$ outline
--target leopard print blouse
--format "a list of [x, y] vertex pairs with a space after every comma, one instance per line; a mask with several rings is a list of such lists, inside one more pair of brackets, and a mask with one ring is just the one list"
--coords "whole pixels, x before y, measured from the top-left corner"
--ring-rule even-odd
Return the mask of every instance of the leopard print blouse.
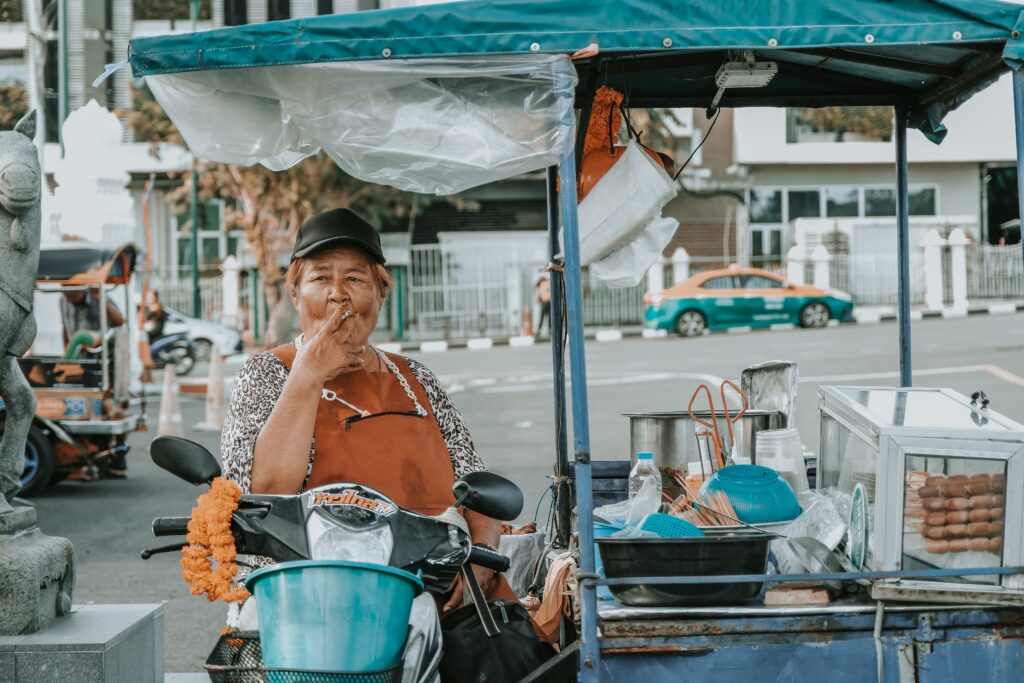
[[[221, 453], [224, 476], [238, 484], [245, 494], [250, 491], [255, 442], [263, 426], [267, 422], [274, 407], [283, 390], [289, 372], [283, 362], [271, 352], [263, 352], [249, 358], [239, 370], [236, 376], [221, 438]], [[474, 446], [471, 436], [462, 416], [436, 376], [422, 364], [409, 358], [404, 358], [416, 379], [424, 389], [448, 450], [456, 478], [472, 472], [486, 469]], [[314, 442], [311, 446], [306, 479], [311, 471], [316, 448]]]

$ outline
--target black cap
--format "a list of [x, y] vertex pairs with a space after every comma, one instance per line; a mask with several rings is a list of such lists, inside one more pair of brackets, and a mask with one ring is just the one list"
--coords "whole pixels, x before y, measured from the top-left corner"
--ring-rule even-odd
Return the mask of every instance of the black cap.
[[385, 261], [378, 233], [368, 222], [350, 210], [342, 208], [330, 210], [313, 216], [304, 222], [298, 231], [291, 260], [306, 256], [315, 251], [325, 247], [348, 242], [365, 250], [370, 257], [382, 265]]

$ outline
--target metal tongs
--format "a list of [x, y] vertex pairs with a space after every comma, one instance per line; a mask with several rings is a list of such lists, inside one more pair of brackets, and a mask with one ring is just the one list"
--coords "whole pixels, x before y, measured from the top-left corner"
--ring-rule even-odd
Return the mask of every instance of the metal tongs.
[[[726, 422], [729, 440], [727, 445], [723, 440], [718, 423], [718, 415], [711, 390], [707, 384], [700, 384], [695, 390], [688, 405], [689, 416], [698, 424], [705, 427], [714, 452], [716, 462], [719, 469], [731, 463], [735, 444], [734, 425], [742, 418], [749, 408], [749, 401], [747, 396], [732, 380], [723, 380], [720, 386], [720, 396], [722, 404], [722, 409]], [[702, 392], [706, 394], [708, 407], [711, 418], [710, 423], [694, 414], [694, 406]], [[726, 394], [726, 387], [731, 388], [742, 400], [742, 408], [734, 417], [730, 413], [729, 406]]]

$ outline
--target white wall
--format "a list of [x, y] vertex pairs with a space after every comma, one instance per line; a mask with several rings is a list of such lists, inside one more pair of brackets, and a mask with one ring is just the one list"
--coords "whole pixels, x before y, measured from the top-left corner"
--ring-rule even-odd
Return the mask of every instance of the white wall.
[[[1015, 157], [1012, 92], [1011, 80], [1008, 73], [996, 83], [976, 95], [958, 109], [948, 114], [944, 122], [950, 132], [940, 146], [930, 142], [919, 131], [911, 131], [908, 137], [908, 154], [911, 162], [973, 162], [1013, 161]], [[735, 111], [735, 158], [737, 163], [749, 165], [772, 164], [812, 164], [819, 167], [831, 164], [892, 164], [896, 158], [892, 142], [824, 142], [786, 143], [786, 109], [744, 108]]]

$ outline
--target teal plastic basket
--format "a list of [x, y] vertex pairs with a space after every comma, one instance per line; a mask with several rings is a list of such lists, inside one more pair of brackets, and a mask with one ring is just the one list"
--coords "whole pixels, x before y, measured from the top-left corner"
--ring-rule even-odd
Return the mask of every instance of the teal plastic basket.
[[735, 511], [738, 519], [749, 524], [762, 524], [792, 520], [801, 514], [802, 510], [795, 494], [789, 484], [772, 469], [762, 466], [745, 464], [724, 467], [704, 483], [699, 494], [707, 502], [715, 492], [722, 492], [727, 496]]
[[386, 669], [397, 665], [405, 644], [413, 599], [423, 591], [423, 583], [416, 575], [387, 566], [355, 562], [322, 560], [286, 562], [255, 571], [245, 581], [246, 588], [255, 596], [260, 625], [260, 639], [264, 664], [268, 668], [314, 671], [368, 672]]
[[641, 530], [654, 533], [663, 538], [683, 538], [704, 537], [704, 533], [700, 528], [688, 521], [672, 515], [661, 513], [652, 513], [645, 517], [640, 526]]

